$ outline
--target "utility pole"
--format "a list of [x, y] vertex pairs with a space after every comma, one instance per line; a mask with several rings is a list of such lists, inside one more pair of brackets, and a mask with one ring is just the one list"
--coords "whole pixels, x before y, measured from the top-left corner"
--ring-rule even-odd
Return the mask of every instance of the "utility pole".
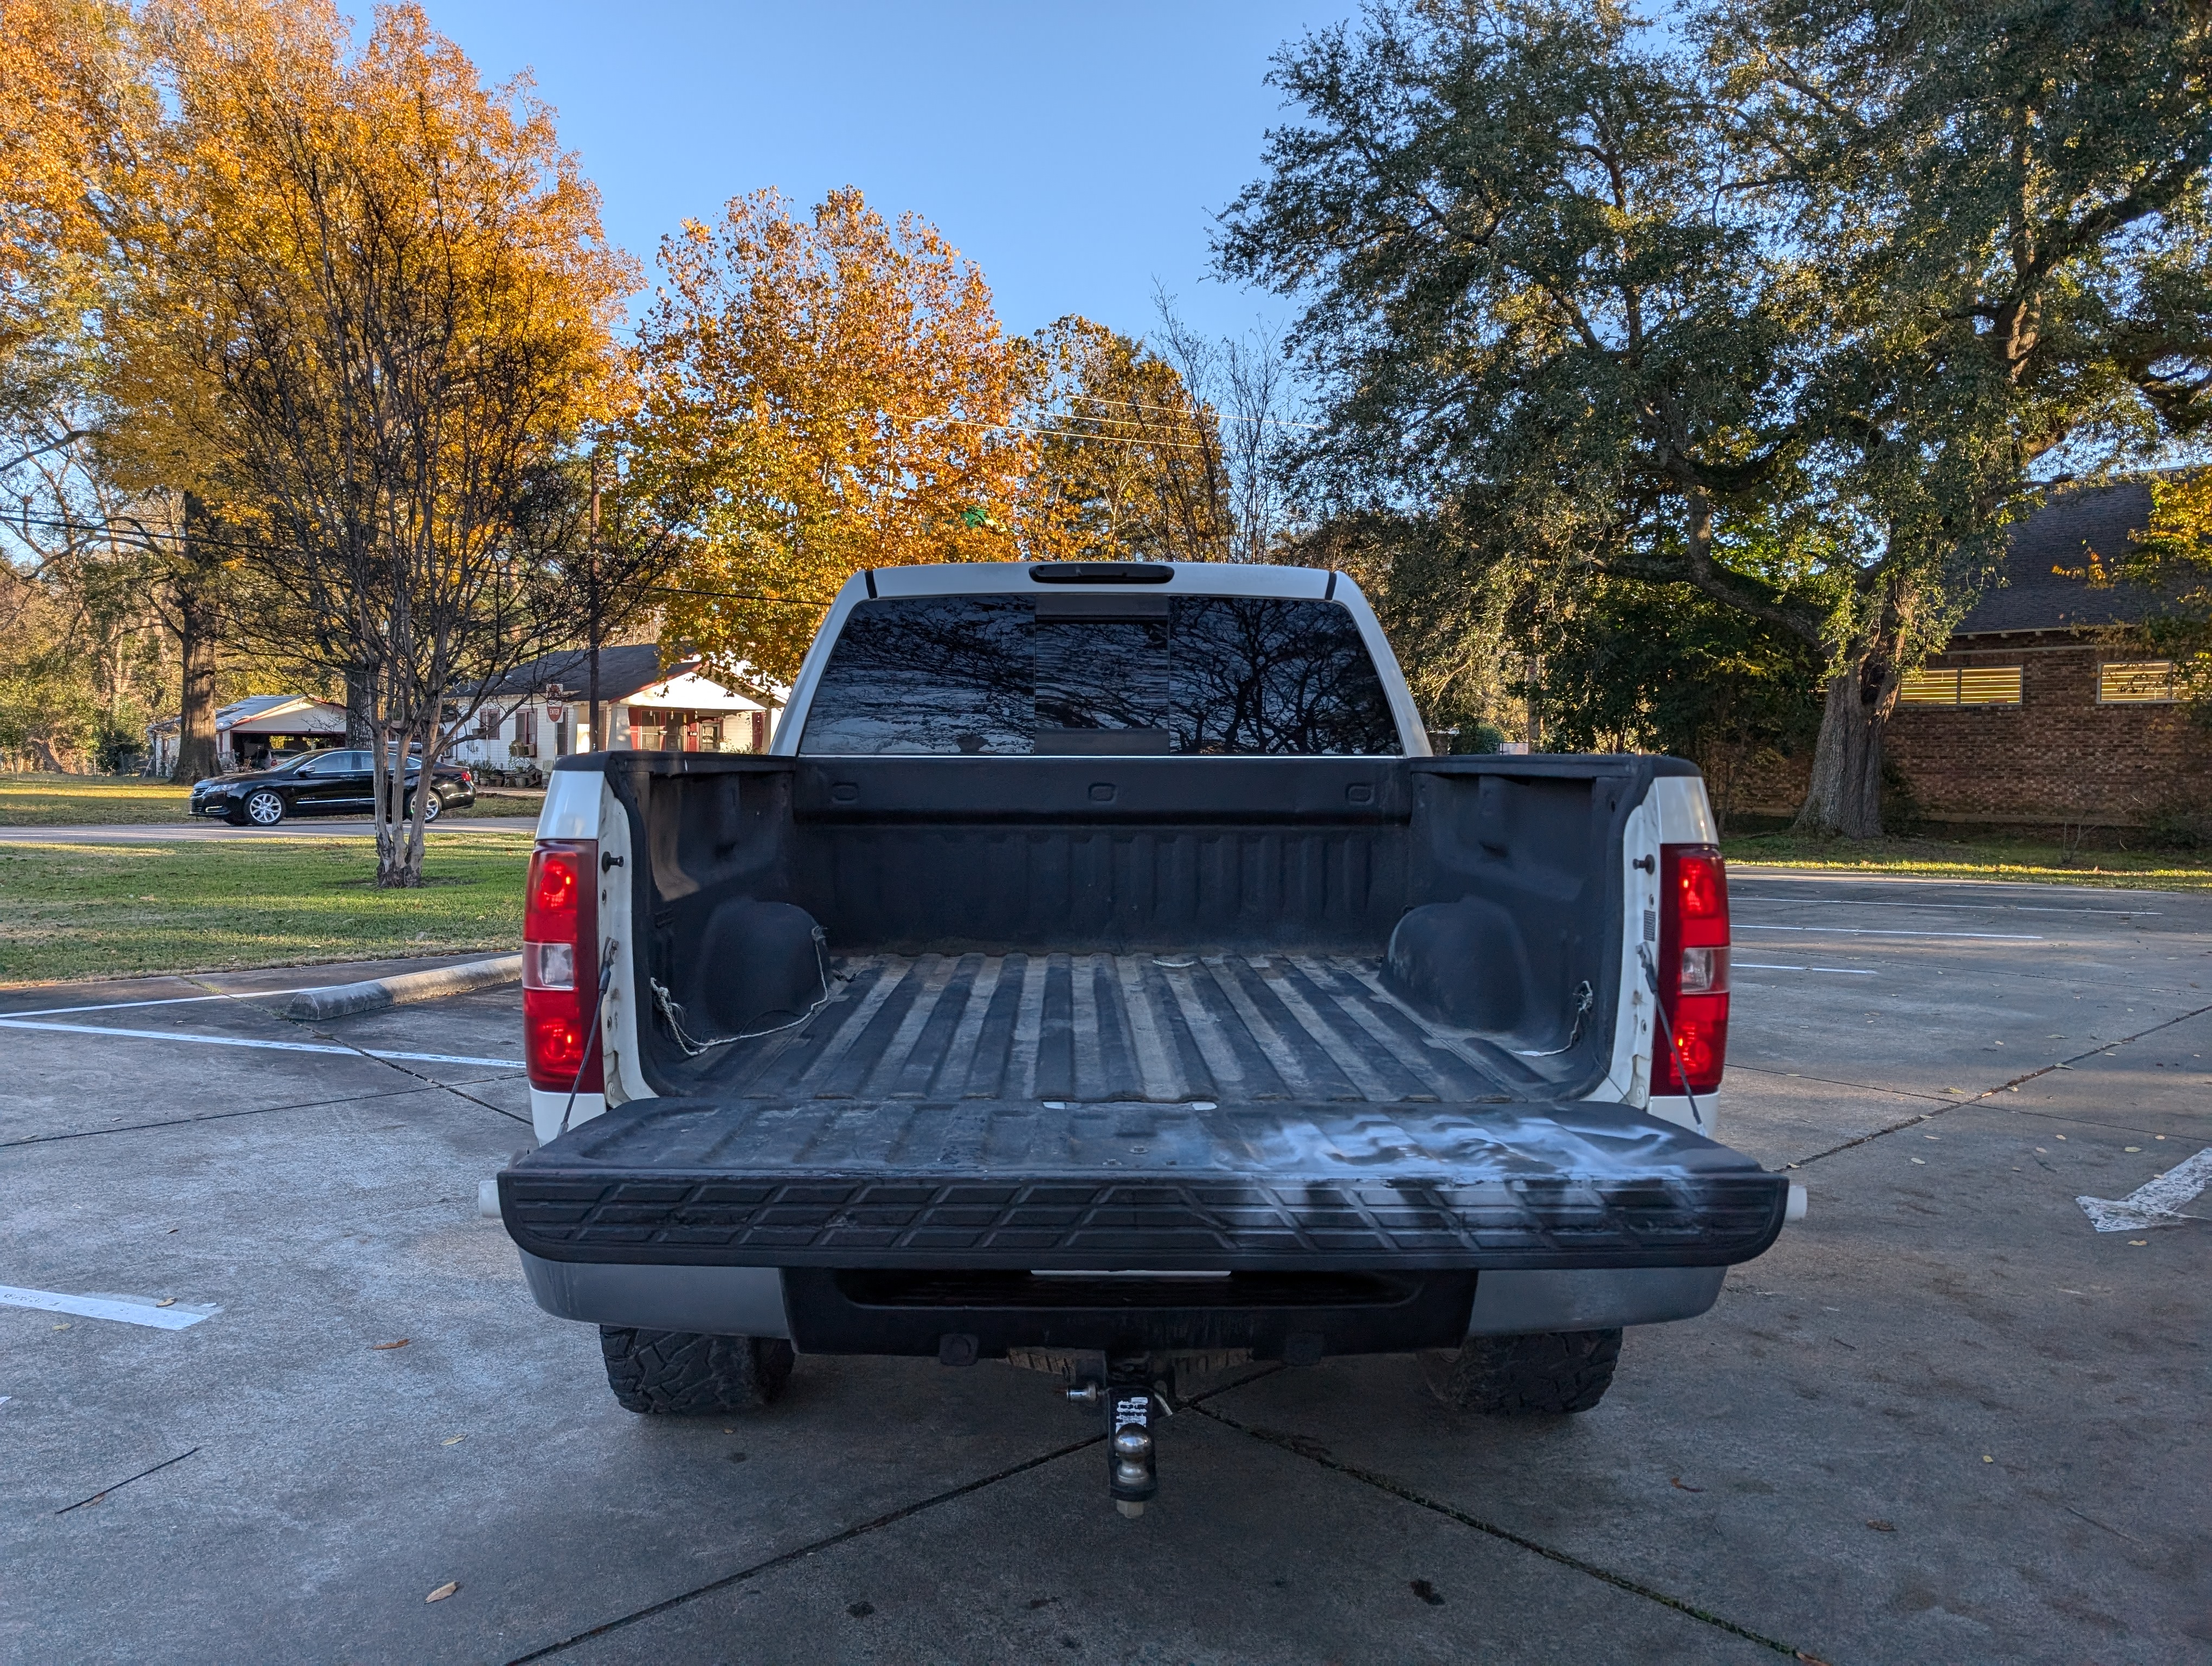
[[587, 641], [589, 659], [587, 697], [588, 732], [592, 751], [609, 750], [601, 729], [599, 551], [600, 520], [599, 462], [596, 446], [592, 455], [589, 544], [587, 550]]

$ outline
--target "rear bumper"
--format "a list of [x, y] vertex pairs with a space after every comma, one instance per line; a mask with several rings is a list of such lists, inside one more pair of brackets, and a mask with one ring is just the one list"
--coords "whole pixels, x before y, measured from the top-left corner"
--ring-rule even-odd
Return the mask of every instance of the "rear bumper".
[[[794, 1334], [785, 1274], [773, 1268], [687, 1267], [551, 1262], [523, 1251], [520, 1261], [534, 1298], [547, 1312], [565, 1319], [621, 1327], [790, 1338]], [[1476, 1276], [1466, 1334], [1491, 1335], [1607, 1329], [1691, 1318], [1705, 1312], [1718, 1297], [1726, 1269], [1712, 1268], [1486, 1273]], [[848, 1344], [840, 1351], [935, 1353], [939, 1335], [975, 1321], [941, 1311], [925, 1327], [907, 1316], [886, 1314], [861, 1331], [835, 1339]], [[1191, 1324], [1184, 1345], [1196, 1347], [1203, 1335], [1221, 1334], [1218, 1324]], [[1046, 1346], [1046, 1336], [1027, 1328], [1018, 1337], [1023, 1345]], [[1309, 1330], [1320, 1322], [1309, 1308], [1294, 1321]], [[1341, 1332], [1330, 1353], [1351, 1352]], [[818, 1344], [834, 1339], [818, 1334], [808, 1339]], [[1263, 1321], [1247, 1331], [1269, 1329]]]
[[1176, 1104], [1041, 1106], [1032, 1102], [731, 1104], [664, 1099], [632, 1102], [531, 1152], [497, 1177], [502, 1219], [520, 1249], [544, 1262], [642, 1266], [926, 1272], [1207, 1271], [1389, 1273], [1723, 1268], [1763, 1253], [1784, 1225], [1789, 1183], [1725, 1146], [1624, 1107], [1601, 1105], [1273, 1104], [1221, 1110]]

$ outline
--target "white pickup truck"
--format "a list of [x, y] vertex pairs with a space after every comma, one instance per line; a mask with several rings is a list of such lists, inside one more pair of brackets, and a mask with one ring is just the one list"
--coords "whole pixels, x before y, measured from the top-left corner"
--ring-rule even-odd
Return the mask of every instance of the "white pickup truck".
[[1279, 567], [1110, 562], [908, 567], [856, 574], [828, 614], [768, 755], [611, 752], [562, 759], [552, 775], [528, 885], [525, 1025], [538, 1146], [497, 1177], [498, 1203], [540, 1305], [599, 1327], [614, 1391], [633, 1411], [728, 1414], [775, 1400], [798, 1352], [1005, 1361], [1044, 1372], [1108, 1418], [1109, 1494], [1133, 1515], [1157, 1487], [1152, 1419], [1191, 1371], [1420, 1351], [1449, 1403], [1489, 1413], [1581, 1411], [1606, 1391], [1626, 1326], [1695, 1317], [1715, 1302], [1727, 1267], [1764, 1252], [1803, 1195], [1713, 1138], [1728, 1027], [1728, 888], [1701, 778], [1687, 763], [1647, 756], [1434, 756], [1387, 641], [1357, 587], [1339, 574]]

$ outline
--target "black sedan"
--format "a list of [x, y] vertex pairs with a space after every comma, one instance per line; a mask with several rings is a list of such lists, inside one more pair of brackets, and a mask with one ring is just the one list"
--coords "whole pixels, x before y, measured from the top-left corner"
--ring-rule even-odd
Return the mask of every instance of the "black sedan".
[[[368, 750], [316, 751], [263, 769], [236, 772], [204, 780], [194, 785], [190, 807], [193, 815], [219, 816], [237, 825], [275, 826], [289, 815], [367, 815], [374, 808], [371, 753]], [[471, 806], [475, 800], [472, 775], [465, 767], [441, 763], [432, 773], [432, 795], [424, 810], [425, 820], [435, 820], [443, 812]], [[420, 760], [409, 760], [405, 802], [410, 815], [421, 775]]]

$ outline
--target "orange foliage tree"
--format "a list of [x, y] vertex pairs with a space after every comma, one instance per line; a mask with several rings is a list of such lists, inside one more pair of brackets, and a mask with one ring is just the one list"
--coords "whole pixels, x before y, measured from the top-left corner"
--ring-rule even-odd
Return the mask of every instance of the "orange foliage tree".
[[930, 226], [909, 214], [890, 225], [851, 188], [834, 192], [805, 218], [773, 190], [732, 199], [716, 225], [691, 222], [661, 247], [666, 282], [640, 334], [641, 401], [634, 434], [638, 479], [683, 505], [696, 532], [666, 593], [664, 637], [689, 645], [726, 678], [792, 678], [823, 611], [848, 575], [860, 568], [1017, 557], [1035, 451], [1019, 418], [1039, 374], [1036, 351], [1003, 335], [981, 274]]

